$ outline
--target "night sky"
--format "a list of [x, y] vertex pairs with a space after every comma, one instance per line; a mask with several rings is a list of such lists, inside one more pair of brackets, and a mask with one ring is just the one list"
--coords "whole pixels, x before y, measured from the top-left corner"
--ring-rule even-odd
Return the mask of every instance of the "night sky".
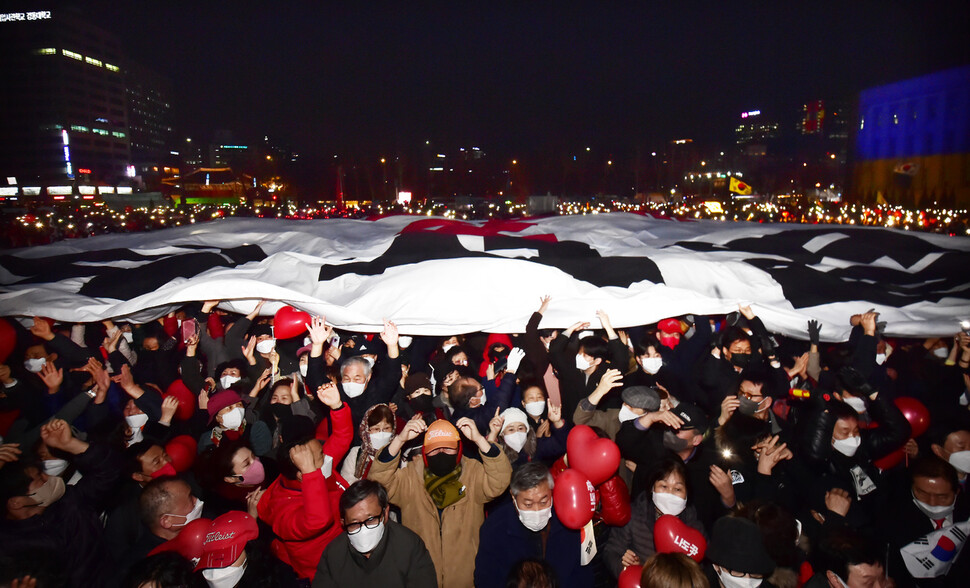
[[970, 63], [968, 10], [962, 2], [590, 2], [477, 2], [425, 3], [301, 2], [122, 2], [101, 0], [82, 3], [89, 19], [118, 34], [128, 55], [174, 80], [179, 127], [192, 134], [231, 128], [242, 141], [273, 135], [311, 157], [332, 151], [366, 154], [412, 148], [427, 139], [444, 149], [473, 145], [504, 153], [573, 148], [588, 145], [611, 150], [656, 146], [679, 136], [714, 142], [728, 138], [740, 111], [757, 108], [786, 114], [810, 98], [854, 98], [860, 89]]

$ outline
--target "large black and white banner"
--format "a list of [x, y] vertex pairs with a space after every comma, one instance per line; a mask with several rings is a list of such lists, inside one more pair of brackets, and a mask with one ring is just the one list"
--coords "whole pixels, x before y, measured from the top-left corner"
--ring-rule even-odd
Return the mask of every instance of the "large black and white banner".
[[448, 334], [477, 331], [521, 332], [543, 294], [554, 299], [541, 326], [565, 326], [584, 319], [596, 325], [595, 310], [606, 309], [616, 327], [644, 324], [687, 313], [710, 314], [734, 311], [739, 303], [750, 304], [771, 330], [803, 338], [807, 319], [821, 320], [825, 340], [842, 340], [849, 334], [848, 316], [875, 308], [888, 323], [888, 335], [951, 335], [959, 330], [959, 321], [970, 317], [970, 239], [886, 229], [839, 226], [673, 221], [631, 214], [616, 213], [510, 221], [468, 222], [429, 217], [398, 216], [375, 220], [295, 220], [231, 219], [148, 233], [98, 236], [0, 254], [0, 316], [42, 315], [61, 320], [90, 321], [111, 317], [142, 321], [158, 317], [190, 300], [221, 299], [226, 309], [248, 312], [259, 298], [275, 301], [262, 311], [271, 315], [284, 303], [325, 317], [332, 324], [354, 330], [377, 331], [386, 316], [408, 334]]

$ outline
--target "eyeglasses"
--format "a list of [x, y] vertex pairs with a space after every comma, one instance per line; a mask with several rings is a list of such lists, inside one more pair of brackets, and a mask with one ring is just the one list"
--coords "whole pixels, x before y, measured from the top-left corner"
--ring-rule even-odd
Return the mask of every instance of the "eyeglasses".
[[754, 400], [759, 402], [764, 399], [764, 395], [759, 393], [756, 394], [743, 391], [740, 391], [738, 395], [745, 398], [749, 400]]
[[383, 517], [383, 512], [382, 514], [370, 517], [362, 522], [346, 524], [345, 529], [349, 536], [357, 533], [364, 527], [371, 529], [377, 528], [381, 522]]

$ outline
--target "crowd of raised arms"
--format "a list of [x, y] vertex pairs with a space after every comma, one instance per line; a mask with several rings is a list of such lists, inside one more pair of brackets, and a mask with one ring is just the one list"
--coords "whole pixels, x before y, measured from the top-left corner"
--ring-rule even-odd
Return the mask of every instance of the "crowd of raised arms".
[[216, 300], [189, 304], [148, 324], [1, 319], [0, 339], [0, 587], [395, 587], [788, 587], [970, 586], [970, 553], [964, 553], [970, 516], [966, 485], [970, 464], [970, 337], [955, 325], [953, 336], [923, 340], [887, 337], [875, 311], [854, 314], [848, 342], [820, 343], [818, 322], [810, 321], [801, 340], [770, 333], [747, 305], [726, 316], [684, 316], [617, 330], [603, 310], [562, 330], [542, 326], [543, 314], [556, 301], [544, 296], [521, 334], [469, 334], [441, 337], [400, 335], [391, 319], [377, 335], [342, 331], [309, 314], [289, 335], [257, 306], [246, 316], [225, 312]]

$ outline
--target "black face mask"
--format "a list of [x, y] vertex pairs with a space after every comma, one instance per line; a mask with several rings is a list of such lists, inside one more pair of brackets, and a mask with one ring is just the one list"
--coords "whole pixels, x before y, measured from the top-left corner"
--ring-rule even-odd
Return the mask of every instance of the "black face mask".
[[752, 355], [751, 353], [733, 353], [729, 361], [735, 366], [743, 369], [751, 363]]
[[738, 396], [739, 402], [738, 412], [745, 415], [754, 417], [759, 410], [761, 402], [752, 400], [740, 395]]
[[420, 413], [429, 414], [434, 412], [434, 408], [432, 403], [432, 399], [430, 395], [422, 394], [408, 400], [408, 404], [415, 413]]
[[663, 446], [668, 449], [676, 453], [678, 453], [687, 449], [689, 444], [688, 440], [679, 437], [672, 431], [668, 430], [663, 433]]
[[270, 405], [270, 412], [278, 421], [284, 418], [288, 415], [292, 415], [292, 411], [291, 406], [285, 404], [278, 403]]
[[451, 455], [444, 453], [440, 453], [430, 456], [426, 456], [427, 464], [427, 470], [436, 476], [441, 477], [446, 475], [453, 471], [457, 465], [458, 455]]

